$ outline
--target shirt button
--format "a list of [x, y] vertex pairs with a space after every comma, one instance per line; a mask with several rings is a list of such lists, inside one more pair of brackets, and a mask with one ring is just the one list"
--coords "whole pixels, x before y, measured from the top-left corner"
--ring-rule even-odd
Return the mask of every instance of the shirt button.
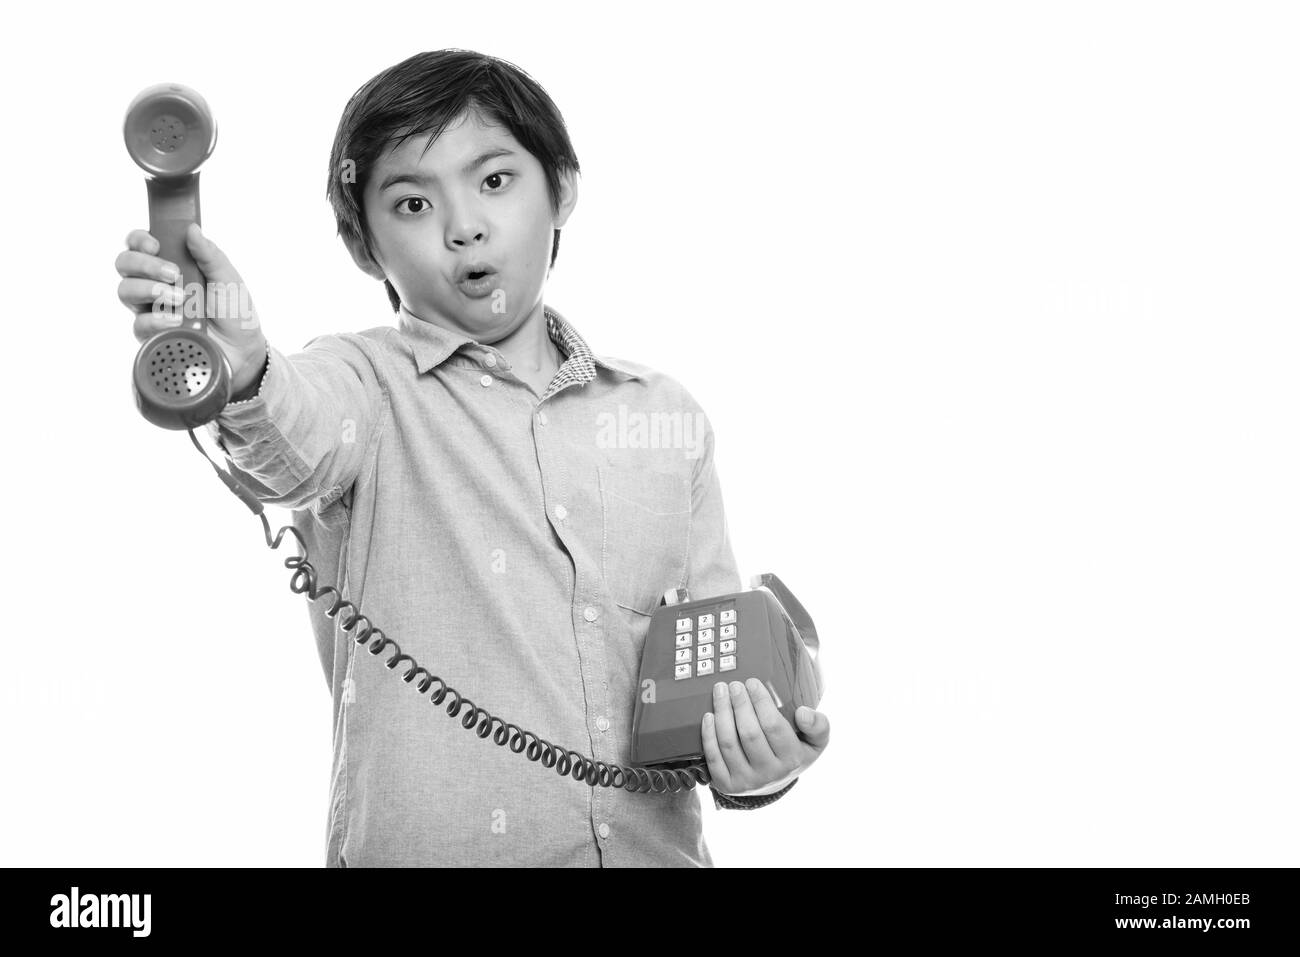
[[596, 722], [598, 729], [603, 732], [607, 731], [610, 725], [609, 720], [604, 716], [599, 716]]
[[490, 386], [493, 380], [492, 376], [485, 374], [480, 379], [481, 384], [485, 387]]
[[497, 361], [496, 356], [490, 353], [484, 357], [484, 363], [487, 367], [492, 368], [496, 367]]
[[608, 824], [602, 822], [598, 827], [598, 833], [601, 838], [608, 838], [610, 831]]
[[584, 619], [589, 622], [594, 622], [598, 616], [598, 612], [596, 608], [589, 605], [584, 611]]
[[561, 503], [555, 507], [555, 513], [558, 519], [562, 521], [567, 517], [568, 511]]
[[539, 411], [538, 416], [538, 420], [541, 425], [545, 426], [547, 423], [547, 417], [544, 411]]

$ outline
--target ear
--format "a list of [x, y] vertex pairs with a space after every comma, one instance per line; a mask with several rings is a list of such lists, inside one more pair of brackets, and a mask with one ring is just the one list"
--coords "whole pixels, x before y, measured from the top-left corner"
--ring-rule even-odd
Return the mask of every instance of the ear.
[[577, 175], [574, 170], [566, 170], [560, 174], [559, 183], [559, 200], [554, 220], [554, 228], [561, 228], [566, 222], [576, 205], [578, 196]]
[[344, 234], [342, 238], [352, 257], [359, 268], [368, 275], [383, 282], [387, 277], [382, 268], [370, 255], [367, 251], [363, 240], [359, 238], [352, 238]]

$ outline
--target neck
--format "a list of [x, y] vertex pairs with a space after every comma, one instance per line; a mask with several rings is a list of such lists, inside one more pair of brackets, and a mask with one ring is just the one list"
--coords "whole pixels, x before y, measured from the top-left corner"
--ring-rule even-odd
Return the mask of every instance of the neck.
[[505, 357], [512, 367], [521, 372], [529, 373], [554, 372], [562, 363], [562, 356], [548, 334], [543, 304], [539, 301], [529, 315], [512, 333], [492, 343]]

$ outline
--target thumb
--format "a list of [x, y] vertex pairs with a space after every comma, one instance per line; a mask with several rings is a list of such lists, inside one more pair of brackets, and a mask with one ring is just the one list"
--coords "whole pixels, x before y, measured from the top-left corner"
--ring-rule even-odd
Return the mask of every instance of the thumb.
[[798, 728], [807, 744], [815, 748], [822, 749], [829, 743], [830, 729], [829, 719], [822, 713], [802, 705], [796, 712], [796, 719]]
[[217, 245], [205, 236], [197, 223], [191, 223], [187, 229], [185, 238], [188, 250], [201, 270], [207, 282], [226, 283], [239, 283], [243, 281], [226, 256]]

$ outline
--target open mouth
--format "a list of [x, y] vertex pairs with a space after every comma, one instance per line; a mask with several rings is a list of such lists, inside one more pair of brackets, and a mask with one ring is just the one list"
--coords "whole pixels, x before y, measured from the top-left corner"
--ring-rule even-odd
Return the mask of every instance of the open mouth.
[[458, 283], [461, 292], [468, 297], [477, 299], [493, 294], [497, 282], [495, 278], [495, 269], [489, 265], [485, 265], [481, 268], [467, 269]]

